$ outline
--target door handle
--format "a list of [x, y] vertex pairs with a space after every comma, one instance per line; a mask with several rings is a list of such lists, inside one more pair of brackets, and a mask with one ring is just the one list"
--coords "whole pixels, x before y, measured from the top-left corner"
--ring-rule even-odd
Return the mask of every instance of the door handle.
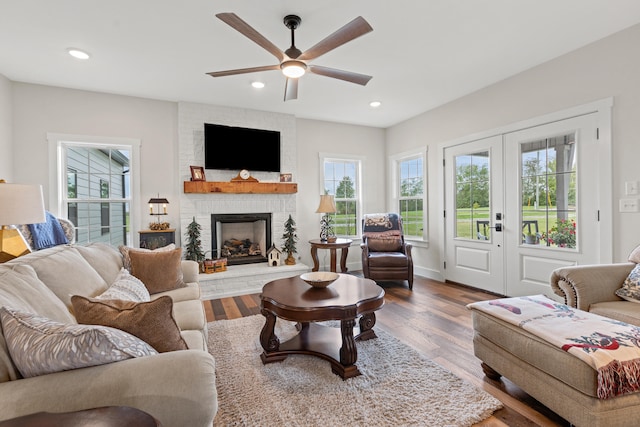
[[494, 229], [495, 229], [497, 233], [498, 232], [502, 232], [502, 224], [500, 223], [496, 223], [495, 226], [491, 227], [488, 227]]

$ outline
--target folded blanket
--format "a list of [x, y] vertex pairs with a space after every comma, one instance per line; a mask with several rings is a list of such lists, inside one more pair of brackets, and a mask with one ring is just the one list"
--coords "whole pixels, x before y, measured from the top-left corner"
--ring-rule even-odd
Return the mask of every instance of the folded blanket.
[[523, 329], [577, 357], [597, 370], [598, 381], [597, 394], [601, 400], [629, 393], [640, 391], [640, 327], [569, 307], [541, 295], [521, 297], [507, 298], [473, 303], [466, 306], [489, 314]]
[[39, 250], [63, 244], [67, 244], [68, 240], [61, 225], [58, 220], [54, 215], [47, 211], [46, 214], [46, 222], [28, 225], [33, 241], [33, 250]]
[[395, 239], [399, 236], [401, 236], [399, 221], [399, 216], [394, 213], [378, 213], [374, 214], [365, 214], [364, 217], [363, 236], [368, 238], [387, 239]]

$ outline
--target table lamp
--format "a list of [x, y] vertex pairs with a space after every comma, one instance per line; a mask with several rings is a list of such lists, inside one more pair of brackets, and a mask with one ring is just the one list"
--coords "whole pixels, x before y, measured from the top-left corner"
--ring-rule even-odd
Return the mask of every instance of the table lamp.
[[332, 219], [329, 214], [338, 212], [337, 211], [333, 195], [320, 195], [320, 203], [315, 213], [323, 213], [323, 215], [320, 224], [321, 224], [320, 239], [321, 241], [326, 242], [330, 238], [334, 237], [334, 233], [333, 229], [331, 225]]
[[31, 249], [18, 229], [12, 228], [8, 228], [9, 225], [42, 223], [46, 221], [42, 189], [41, 185], [33, 185], [11, 184], [5, 183], [4, 180], [0, 180], [0, 224], [2, 228], [0, 230], [0, 263], [5, 262], [31, 252]]

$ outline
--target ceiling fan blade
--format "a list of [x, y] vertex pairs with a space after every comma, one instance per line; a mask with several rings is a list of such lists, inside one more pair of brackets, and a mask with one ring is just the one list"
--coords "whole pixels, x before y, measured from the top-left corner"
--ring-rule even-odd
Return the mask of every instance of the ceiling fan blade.
[[367, 84], [372, 77], [367, 75], [341, 70], [321, 66], [313, 65], [308, 65], [308, 70], [312, 73], [342, 80], [353, 83], [359, 84], [363, 86]]
[[277, 65], [273, 65], [269, 66], [263, 66], [247, 68], [222, 71], [216, 72], [205, 73], [213, 77], [221, 77], [225, 76], [241, 74], [273, 70], [279, 70], [281, 66]]
[[253, 41], [278, 58], [280, 62], [284, 60], [285, 56], [281, 50], [252, 27], [234, 13], [220, 13], [215, 15], [221, 20]]
[[284, 98], [284, 101], [293, 100], [297, 99], [298, 91], [298, 80], [300, 79], [294, 78], [287, 78], [286, 82]]
[[312, 60], [356, 38], [374, 30], [365, 19], [359, 16], [310, 48], [297, 58], [299, 60]]

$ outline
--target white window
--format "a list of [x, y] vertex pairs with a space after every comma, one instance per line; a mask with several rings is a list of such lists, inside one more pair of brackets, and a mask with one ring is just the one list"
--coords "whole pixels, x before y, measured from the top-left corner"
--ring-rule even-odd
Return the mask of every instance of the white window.
[[321, 155], [322, 190], [321, 194], [328, 194], [334, 196], [337, 212], [331, 216], [333, 220], [332, 224], [335, 234], [342, 237], [355, 237], [359, 235], [359, 225], [361, 217], [360, 206], [360, 186], [361, 160], [356, 158], [345, 158]]
[[63, 135], [49, 135], [52, 159], [55, 164], [56, 177], [51, 181], [57, 184], [51, 187], [50, 206], [56, 215], [67, 218], [73, 222], [76, 228], [76, 241], [81, 244], [92, 242], [103, 242], [114, 246], [123, 245], [132, 246], [134, 231], [132, 226], [134, 217], [138, 217], [133, 207], [139, 204], [134, 201], [138, 192], [133, 190], [133, 183], [137, 181], [139, 141], [119, 138], [100, 138]]
[[425, 233], [425, 221], [426, 196], [425, 173], [426, 157], [424, 153], [417, 153], [413, 154], [407, 154], [393, 158], [396, 175], [396, 185], [397, 205], [398, 213], [402, 216], [404, 233], [406, 238], [420, 239], [424, 239]]

